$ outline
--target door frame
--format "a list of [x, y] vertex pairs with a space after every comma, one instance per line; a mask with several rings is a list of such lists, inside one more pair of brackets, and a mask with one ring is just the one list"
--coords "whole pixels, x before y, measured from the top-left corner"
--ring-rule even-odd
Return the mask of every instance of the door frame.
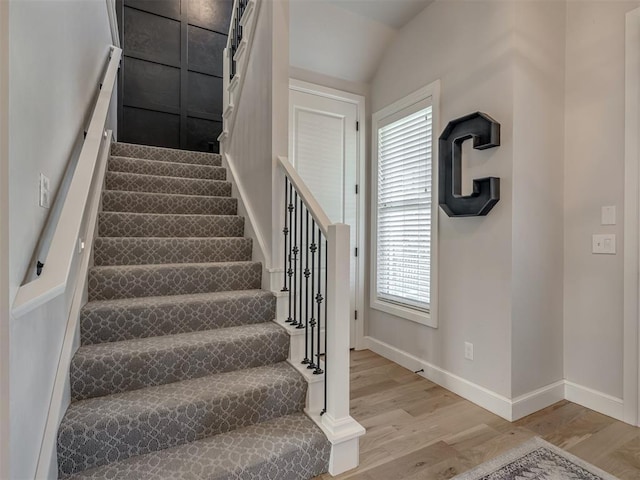
[[[355, 321], [355, 338], [352, 343], [357, 351], [366, 348], [364, 340], [364, 326], [366, 321], [364, 300], [365, 272], [367, 254], [365, 238], [366, 197], [367, 193], [366, 170], [366, 139], [367, 125], [365, 113], [365, 96], [351, 93], [295, 79], [289, 79], [289, 91], [296, 91], [356, 105], [357, 109], [357, 119], [359, 126], [356, 142], [356, 181], [358, 185], [357, 215], [357, 225], [356, 242], [358, 250], [358, 257], [357, 261], [358, 271], [356, 278], [356, 309], [359, 317]], [[352, 315], [350, 321], [354, 320]]]
[[640, 139], [638, 134], [640, 130], [640, 7], [626, 14], [625, 43], [625, 159], [624, 192], [624, 271], [623, 370], [623, 420], [631, 425], [639, 425], [640, 415], [640, 310], [639, 306], [640, 296], [640, 220]]

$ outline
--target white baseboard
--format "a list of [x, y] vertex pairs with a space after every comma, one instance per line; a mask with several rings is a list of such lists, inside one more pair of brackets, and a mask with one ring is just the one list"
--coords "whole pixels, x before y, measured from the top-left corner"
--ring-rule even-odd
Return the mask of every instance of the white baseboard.
[[621, 421], [625, 422], [624, 413], [624, 404], [622, 399], [612, 396], [566, 380], [565, 383], [565, 399]]
[[512, 406], [512, 421], [514, 421], [536, 412], [560, 401], [565, 398], [565, 380], [560, 380], [556, 382], [515, 398], [511, 400]]
[[467, 380], [388, 344], [372, 337], [365, 337], [365, 347], [386, 358], [412, 371], [424, 370], [423, 376], [429, 380], [509, 421], [514, 421], [557, 402], [565, 397], [564, 379], [513, 399], [513, 400]]

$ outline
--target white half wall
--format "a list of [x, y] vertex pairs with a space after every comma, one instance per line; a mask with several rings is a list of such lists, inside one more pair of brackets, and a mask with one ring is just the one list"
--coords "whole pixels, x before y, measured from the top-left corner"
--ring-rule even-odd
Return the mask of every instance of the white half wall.
[[[372, 83], [372, 108], [373, 112], [436, 80], [441, 80], [440, 118], [445, 122], [479, 110], [488, 114], [501, 123], [501, 147], [482, 151], [474, 151], [465, 142], [463, 190], [470, 191], [472, 178], [496, 176], [501, 178], [501, 199], [488, 216], [472, 218], [450, 218], [439, 211], [439, 328], [435, 329], [368, 308], [365, 334], [436, 367], [507, 398], [511, 398], [511, 341], [512, 229], [513, 85], [514, 73], [511, 34], [513, 9], [510, 2], [457, 2], [435, 1], [400, 30], [384, 55]], [[475, 357], [474, 362], [464, 359], [464, 342], [474, 343]], [[434, 125], [434, 132], [441, 132], [446, 124]]]
[[[9, 137], [9, 173], [11, 180], [9, 187], [9, 286], [11, 303], [25, 275], [48, 211], [38, 206], [38, 179], [41, 172], [50, 177], [52, 194], [56, 193], [67, 163], [76, 161], [86, 121], [90, 114], [111, 43], [106, 1], [75, 1], [17, 0], [9, 3]], [[41, 442], [67, 317], [62, 314], [69, 299], [61, 296], [44, 312], [40, 310], [19, 319], [11, 319], [10, 379], [11, 437], [11, 478], [33, 478]]]

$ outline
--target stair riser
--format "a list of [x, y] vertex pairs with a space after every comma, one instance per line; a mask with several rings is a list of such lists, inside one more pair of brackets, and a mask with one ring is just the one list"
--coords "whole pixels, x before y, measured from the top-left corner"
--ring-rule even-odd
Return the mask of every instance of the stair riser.
[[189, 344], [155, 350], [145, 344], [148, 350], [136, 351], [111, 351], [104, 348], [101, 357], [82, 349], [73, 358], [70, 371], [72, 399], [79, 400], [133, 390], [226, 372], [272, 364], [286, 360], [289, 346], [289, 337], [285, 331], [280, 329], [258, 334], [247, 334], [241, 337], [228, 339], [212, 339], [208, 336], [200, 342], [193, 341]]
[[156, 303], [140, 307], [107, 307], [99, 309], [84, 308], [81, 313], [81, 343], [85, 345], [119, 341], [223, 328], [267, 322], [274, 319], [276, 300], [274, 296], [261, 294], [245, 298], [222, 299], [218, 301], [196, 300], [175, 304], [165, 299]]
[[221, 156], [217, 154], [202, 152], [196, 152], [170, 149], [159, 147], [120, 143], [114, 143], [111, 147], [111, 155], [117, 156], [156, 160], [170, 162], [219, 166], [221, 165]]
[[237, 202], [236, 198], [222, 197], [178, 196], [160, 194], [112, 191], [104, 191], [103, 196], [103, 211], [142, 213], [175, 214], [231, 215], [237, 215]]
[[231, 196], [231, 184], [220, 180], [207, 180], [134, 174], [119, 172], [107, 172], [105, 182], [106, 190], [132, 191], [174, 194], [214, 196]]
[[222, 167], [203, 165], [195, 165], [179, 163], [174, 163], [151, 160], [121, 157], [111, 157], [108, 162], [108, 171], [160, 176], [187, 178], [217, 180], [226, 181], [226, 170]]
[[162, 268], [154, 268], [142, 266], [124, 269], [113, 267], [92, 268], [89, 272], [88, 288], [89, 292], [89, 300], [107, 300], [112, 299], [186, 294], [238, 290], [260, 289], [261, 283], [261, 265], [257, 263], [227, 265], [223, 264], [178, 266]]
[[195, 238], [128, 238], [107, 237], [96, 239], [94, 246], [94, 262], [95, 266], [118, 265], [131, 265], [193, 263], [245, 261], [251, 260], [252, 242], [250, 238], [211, 238], [207, 239]]
[[230, 215], [211, 216], [197, 215], [179, 215], [145, 214], [110, 212], [100, 212], [99, 217], [99, 236], [104, 237], [242, 237], [244, 233], [244, 218]]
[[[220, 385], [224, 393], [205, 398], [197, 395], [185, 404], [178, 395], [173, 405], [158, 399], [157, 406], [164, 405], [155, 413], [150, 415], [148, 408], [127, 411], [127, 403], [125, 399], [118, 405], [110, 404], [105, 413], [91, 422], [74, 421], [73, 413], [64, 419], [58, 435], [58, 455], [61, 474], [67, 474], [102, 465], [110, 461], [121, 461], [131, 457], [182, 445], [289, 414], [302, 411], [307, 383], [300, 377], [283, 376], [266, 379], [255, 378], [255, 374], [249, 372], [246, 387], [228, 391], [224, 385]], [[186, 388], [197, 389], [197, 384]]]

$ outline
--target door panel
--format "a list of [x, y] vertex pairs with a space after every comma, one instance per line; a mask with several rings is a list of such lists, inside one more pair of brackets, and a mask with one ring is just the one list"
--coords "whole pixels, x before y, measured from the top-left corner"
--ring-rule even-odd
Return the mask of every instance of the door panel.
[[118, 137], [121, 141], [204, 151], [218, 151], [217, 138], [222, 129], [222, 56], [226, 41], [233, 0], [118, 0], [118, 22], [123, 45], [123, 57], [120, 73]]
[[350, 332], [351, 344], [353, 348], [355, 339], [355, 327], [354, 314], [356, 307], [356, 296], [359, 288], [357, 280], [359, 264], [355, 252], [358, 236], [358, 211], [355, 187], [357, 180], [358, 156], [357, 141], [358, 136], [356, 125], [358, 112], [356, 104], [325, 97], [295, 90], [290, 90], [290, 112], [289, 116], [290, 132], [289, 153], [291, 162], [307, 185], [316, 199], [332, 222], [350, 224], [351, 248], [350, 281], [351, 317]]

